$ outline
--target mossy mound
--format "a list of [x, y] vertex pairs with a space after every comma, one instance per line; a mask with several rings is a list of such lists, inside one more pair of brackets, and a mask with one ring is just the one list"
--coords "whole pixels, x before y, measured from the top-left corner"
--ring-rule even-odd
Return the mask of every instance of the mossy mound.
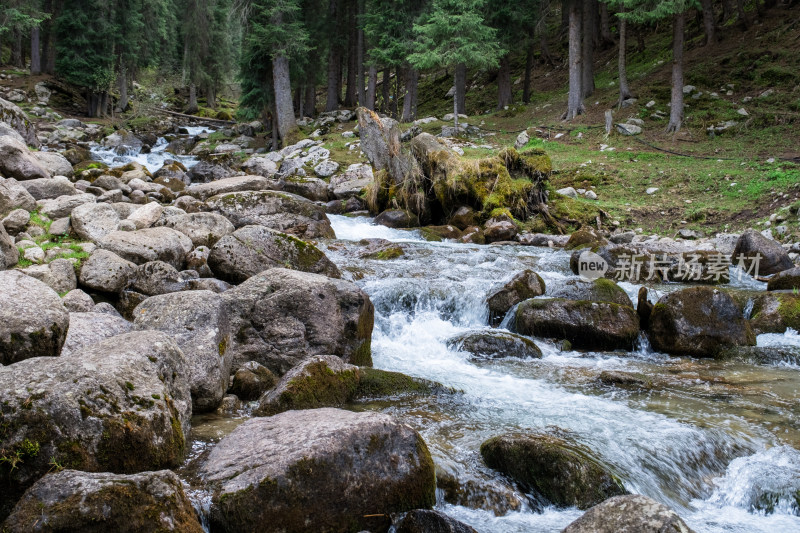
[[546, 434], [534, 435], [507, 434], [489, 439], [481, 445], [480, 452], [487, 465], [505, 474], [518, 483], [525, 489], [544, 499], [541, 504], [551, 503], [557, 506], [575, 506], [581, 509], [586, 509], [611, 497], [627, 493], [620, 480], [605, 468], [588, 451], [560, 436]]
[[800, 330], [800, 296], [790, 293], [781, 293], [771, 292], [762, 294], [754, 299], [750, 324], [756, 334], [769, 333], [784, 333], [789, 328]]
[[413, 394], [432, 394], [442, 392], [451, 393], [455, 391], [435, 382], [409, 376], [398, 372], [394, 372], [365, 367], [360, 367], [359, 372], [359, 380], [352, 400], [392, 397]]

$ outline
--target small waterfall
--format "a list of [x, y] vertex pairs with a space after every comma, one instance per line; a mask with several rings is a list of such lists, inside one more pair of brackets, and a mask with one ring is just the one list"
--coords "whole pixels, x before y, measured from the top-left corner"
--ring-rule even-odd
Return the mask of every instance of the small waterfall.
[[212, 494], [207, 491], [196, 489], [186, 489], [185, 492], [196, 512], [201, 523], [202, 528], [206, 533], [210, 533], [210, 511], [212, 500]]
[[754, 300], [753, 298], [749, 298], [746, 303], [743, 309], [743, 315], [746, 320], [748, 320], [751, 318], [753, 309], [754, 307]]

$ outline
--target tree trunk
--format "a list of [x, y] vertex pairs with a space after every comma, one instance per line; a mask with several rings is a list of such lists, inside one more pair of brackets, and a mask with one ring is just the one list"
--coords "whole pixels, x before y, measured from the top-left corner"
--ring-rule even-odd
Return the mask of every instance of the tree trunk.
[[603, 1], [599, 3], [600, 15], [600, 33], [602, 42], [604, 46], [608, 46], [614, 42], [614, 39], [611, 33], [608, 6], [606, 2]]
[[542, 30], [540, 34], [540, 49], [542, 58], [547, 65], [553, 66], [555, 63], [549, 49], [547, 34], [547, 30], [546, 25]]
[[564, 120], [571, 120], [584, 112], [582, 84], [582, 75], [581, 18], [581, 12], [579, 4], [579, 0], [571, 0], [569, 7], [569, 82], [568, 108], [564, 116]]
[[120, 96], [119, 102], [118, 106], [121, 112], [125, 112], [127, 110], [129, 101], [128, 94], [128, 86], [127, 73], [126, 69], [124, 65], [120, 65], [118, 80]]
[[723, 24], [729, 20], [733, 16], [734, 10], [734, 0], [722, 0], [723, 11], [721, 16], [720, 21]]
[[583, 28], [582, 57], [582, 85], [583, 96], [587, 97], [593, 94], [595, 88], [593, 67], [594, 45], [593, 35], [594, 33], [594, 23], [593, 0], [583, 0], [583, 11], [582, 16]]
[[197, 99], [197, 94], [196, 85], [192, 82], [189, 87], [189, 101], [187, 109], [187, 114], [192, 114], [196, 113], [199, 109]]
[[87, 102], [87, 117], [92, 118], [94, 117], [95, 108], [94, 95], [93, 91], [87, 89], [86, 104]]
[[216, 89], [213, 83], [208, 83], [206, 91], [206, 95], [207, 107], [212, 109], [216, 109], [217, 105], [216, 96]]
[[714, 18], [713, 5], [711, 0], [701, 0], [702, 10], [703, 24], [705, 31], [706, 37], [705, 46], [711, 46], [717, 42], [716, 35], [715, 21]]
[[416, 102], [417, 88], [419, 73], [416, 69], [408, 68], [405, 71], [405, 90], [402, 116], [400, 122], [411, 122], [415, 119], [416, 109]]
[[36, 75], [40, 74], [42, 69], [41, 63], [40, 40], [40, 28], [37, 26], [31, 29], [31, 74]]
[[364, 13], [364, 0], [358, 2], [357, 37], [357, 80], [358, 106], [364, 106], [366, 102], [365, 79], [364, 44], [365, 38], [363, 28], [359, 22]]
[[278, 128], [277, 112], [275, 110], [275, 105], [273, 105], [273, 110], [271, 123], [272, 139], [272, 143], [273, 151], [280, 150], [280, 142]]
[[48, 74], [54, 74], [55, 66], [55, 33], [53, 29], [53, 22], [59, 14], [59, 6], [61, 2], [54, 2], [51, 0], [46, 0], [44, 4], [44, 11], [51, 14], [51, 17], [43, 23], [42, 49], [43, 71]]
[[366, 108], [374, 111], [376, 102], [377, 80], [377, 67], [372, 64], [369, 68], [368, 81], [368, 85], [366, 95], [365, 106]]
[[[455, 134], [457, 137], [459, 129], [459, 115], [460, 111], [459, 108], [458, 89], [454, 93], [454, 114]], [[458, 76], [460, 64], [456, 69], [455, 78], [455, 83], [457, 89], [459, 83]]]
[[531, 99], [531, 78], [534, 60], [534, 52], [533, 43], [529, 44], [526, 56], [526, 63], [524, 75], [523, 92], [522, 100], [524, 104], [529, 104]]
[[640, 25], [636, 33], [637, 37], [637, 50], [639, 53], [644, 52], [646, 47], [645, 38], [645, 26]]
[[674, 33], [673, 40], [672, 84], [670, 120], [666, 130], [668, 132], [679, 132], [682, 123], [684, 106], [683, 97], [683, 60], [685, 24], [685, 13], [674, 14], [673, 23], [673, 29]]
[[619, 20], [619, 43], [618, 64], [619, 86], [619, 106], [621, 107], [624, 100], [632, 97], [627, 78], [627, 21], [621, 17]]
[[382, 76], [382, 85], [381, 89], [382, 101], [380, 107], [381, 112], [385, 113], [389, 110], [390, 90], [390, 68], [384, 68]]
[[465, 96], [466, 90], [466, 65], [460, 62], [455, 69], [455, 88], [456, 114], [466, 114]]
[[348, 30], [349, 35], [346, 82], [346, 90], [344, 102], [344, 106], [348, 108], [356, 108], [358, 93], [356, 85], [358, 67], [357, 53], [358, 31], [354, 9], [355, 7], [352, 2], [348, 2], [347, 16]]
[[315, 87], [312, 80], [305, 86], [304, 97], [304, 113], [308, 116], [312, 118], [316, 117], [316, 98]]
[[513, 98], [511, 82], [511, 69], [508, 55], [504, 55], [500, 60], [500, 67], [497, 80], [498, 86], [498, 110], [504, 109], [506, 106], [510, 106], [513, 102]]
[[97, 117], [107, 117], [108, 113], [109, 96], [107, 91], [102, 91], [98, 100], [98, 110]]
[[[329, 46], [328, 70], [327, 75], [327, 88], [326, 111], [333, 111], [338, 109], [340, 95], [341, 65], [341, 55], [337, 41], [339, 33], [338, 31], [332, 31]], [[337, 22], [338, 0], [329, 0], [328, 17], [329, 22], [338, 26]]]
[[737, 0], [737, 8], [738, 18], [739, 22], [745, 29], [749, 27], [749, 21], [745, 12], [744, 7], [744, 0]]
[[278, 55], [273, 60], [273, 71], [274, 93], [276, 105], [276, 115], [278, 126], [278, 133], [285, 146], [288, 142], [293, 132], [297, 128], [292, 101], [292, 94], [290, 78], [289, 63], [288, 58], [283, 55]]
[[25, 67], [23, 62], [22, 49], [22, 32], [18, 30], [14, 30], [12, 37], [12, 49], [11, 62], [13, 66], [21, 69]]
[[398, 107], [399, 103], [400, 93], [401, 71], [399, 65], [395, 70], [395, 76], [394, 81], [393, 94], [390, 100], [390, 114], [392, 118], [397, 119], [399, 111]]

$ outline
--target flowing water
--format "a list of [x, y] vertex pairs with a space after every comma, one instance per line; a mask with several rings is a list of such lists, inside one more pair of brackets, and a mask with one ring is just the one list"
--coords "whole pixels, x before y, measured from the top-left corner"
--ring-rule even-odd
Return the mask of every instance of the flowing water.
[[[573, 437], [592, 451], [623, 480], [628, 491], [644, 494], [672, 507], [698, 532], [800, 532], [800, 368], [787, 364], [760, 366], [673, 357], [651, 352], [645, 341], [636, 352], [561, 352], [555, 345], [536, 339], [545, 356], [539, 360], [476, 360], [468, 354], [448, 348], [446, 341], [459, 333], [487, 328], [486, 294], [519, 271], [529, 267], [539, 273], [550, 287], [572, 277], [567, 252], [541, 248], [424, 242], [417, 233], [374, 226], [367, 218], [330, 217], [338, 239], [321, 245], [331, 259], [372, 298], [376, 310], [373, 342], [374, 366], [432, 380], [463, 391], [457, 394], [360, 405], [360, 409], [376, 409], [397, 415], [421, 431], [440, 469], [456, 477], [463, 484], [474, 482], [489, 494], [523, 501], [522, 505], [500, 517], [490, 510], [439, 503], [441, 510], [485, 532], [557, 532], [582, 513], [576, 509], [542, 508], [528, 501], [513, 486], [483, 465], [478, 449], [484, 440], [507, 431], [535, 431], [554, 426], [570, 432]], [[631, 391], [605, 386], [596, 378], [605, 370], [632, 372], [649, 377], [654, 387]], [[359, 254], [363, 238], [381, 238], [399, 243], [405, 254], [394, 260], [363, 259]], [[784, 335], [759, 336], [759, 345], [800, 345], [800, 336], [791, 331]], [[681, 285], [651, 286], [651, 299]], [[622, 284], [634, 298], [639, 285]]]
[[[160, 137], [148, 153], [142, 153], [140, 149], [133, 149], [121, 154], [113, 149], [109, 149], [99, 144], [94, 144], [90, 149], [93, 159], [104, 163], [112, 167], [121, 166], [133, 162], [141, 164], [151, 172], [155, 172], [161, 168], [166, 160], [172, 160], [180, 162], [188, 169], [195, 165], [199, 161], [196, 157], [188, 155], [175, 155], [165, 151], [168, 145], [166, 139]], [[216, 130], [205, 127], [184, 127], [187, 133], [181, 136], [193, 136], [203, 133], [211, 133]]]

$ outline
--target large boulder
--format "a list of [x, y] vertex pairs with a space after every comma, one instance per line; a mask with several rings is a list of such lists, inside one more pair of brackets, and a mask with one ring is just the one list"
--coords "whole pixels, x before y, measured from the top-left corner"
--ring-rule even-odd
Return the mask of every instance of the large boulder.
[[104, 249], [96, 249], [82, 265], [79, 274], [79, 281], [82, 286], [108, 293], [117, 293], [127, 286], [131, 278], [136, 271], [136, 265], [112, 252]]
[[790, 293], [767, 292], [757, 296], [753, 299], [752, 314], [749, 323], [756, 335], [767, 333], [784, 333], [790, 328], [800, 331], [800, 296]]
[[204, 412], [216, 409], [225, 395], [231, 370], [231, 353], [229, 349], [231, 334], [226, 306], [221, 296], [210, 291], [201, 290], [159, 295], [147, 299], [134, 310], [135, 325], [138, 330], [157, 330], [168, 334], [184, 352], [188, 366], [188, 376], [193, 404], [193, 412]]
[[62, 259], [56, 259], [47, 264], [35, 265], [22, 269], [22, 272], [29, 276], [33, 277], [44, 283], [58, 294], [66, 293], [77, 288], [77, 279], [73, 263], [69, 260], [61, 258]]
[[62, 196], [52, 199], [46, 199], [37, 201], [37, 205], [41, 213], [53, 220], [65, 217], [70, 216], [73, 210], [82, 205], [89, 203], [96, 203], [96, 196], [86, 193]]
[[36, 209], [36, 198], [30, 194], [22, 184], [23, 182], [19, 182], [12, 178], [7, 179], [0, 179], [0, 215], [5, 215], [16, 209], [23, 209], [27, 211], [32, 211]]
[[33, 155], [42, 167], [48, 172], [51, 177], [60, 176], [71, 177], [74, 173], [73, 167], [67, 159], [66, 157], [56, 152], [34, 152]]
[[593, 280], [588, 280], [580, 278], [571, 278], [559, 283], [553, 283], [548, 289], [548, 295], [555, 298], [563, 298], [575, 300], [582, 300], [600, 302], [607, 302], [632, 307], [633, 303], [627, 293], [612, 280], [601, 278]]
[[530, 270], [525, 270], [514, 275], [511, 280], [506, 283], [501, 287], [495, 290], [487, 296], [487, 302], [489, 309], [489, 321], [494, 325], [499, 324], [511, 308], [521, 302], [528, 299], [545, 294], [546, 285], [540, 276], [536, 273]]
[[105, 339], [119, 335], [131, 332], [133, 325], [121, 317], [103, 313], [89, 312], [74, 312], [69, 314], [69, 326], [61, 354], [64, 358], [74, 354]]
[[213, 161], [201, 160], [188, 171], [187, 175], [190, 179], [192, 183], [208, 183], [228, 178], [236, 174], [236, 172], [228, 166], [222, 163]]
[[741, 263], [745, 270], [759, 276], [766, 276], [793, 268], [794, 265], [787, 252], [780, 244], [766, 237], [759, 232], [751, 229], [746, 231], [739, 237], [731, 257], [732, 264], [737, 265]]
[[208, 259], [208, 265], [217, 276], [224, 280], [234, 283], [241, 283], [252, 276], [270, 268], [287, 268], [339, 278], [341, 274], [336, 266], [315, 246], [297, 238], [262, 226], [245, 226], [224, 237], [214, 245]]
[[232, 331], [237, 332], [231, 343], [235, 367], [247, 361], [256, 361], [280, 376], [303, 360], [314, 355], [326, 354], [339, 356], [346, 362], [361, 366], [371, 366], [371, 339], [374, 320], [374, 308], [368, 296], [353, 283], [320, 275], [284, 269], [271, 269], [251, 277], [241, 285], [222, 294], [229, 305]]
[[277, 380], [274, 374], [267, 368], [253, 361], [250, 361], [239, 367], [231, 379], [230, 393], [236, 395], [241, 401], [251, 401], [258, 400], [263, 394], [276, 385]]
[[120, 217], [117, 211], [110, 205], [106, 203], [89, 203], [78, 206], [72, 211], [71, 218], [71, 226], [76, 235], [81, 239], [95, 243], [99, 243], [104, 238], [118, 229], [120, 222]]
[[249, 225], [260, 225], [297, 236], [304, 239], [331, 238], [335, 237], [333, 230], [323, 208], [307, 199], [290, 193], [274, 191], [247, 191], [219, 195], [209, 198], [206, 203], [207, 210], [223, 215], [238, 228]]
[[13, 238], [9, 236], [2, 224], [0, 224], [0, 271], [10, 268], [17, 264], [19, 260], [19, 250], [16, 245]]
[[227, 235], [233, 233], [235, 229], [234, 225], [223, 216], [212, 213], [190, 213], [171, 216], [166, 219], [164, 225], [177, 230], [189, 237], [194, 247], [203, 246], [212, 247], [221, 239]]
[[342, 174], [333, 176], [330, 181], [330, 190], [335, 198], [342, 200], [360, 196], [367, 188], [374, 183], [374, 177], [371, 165], [356, 163], [349, 166], [347, 170]]
[[0, 364], [7, 365], [30, 358], [39, 357], [54, 357], [60, 354], [67, 332], [69, 321], [69, 315], [57, 293], [41, 281], [17, 271], [2, 271], [0, 275]]
[[531, 299], [520, 303], [516, 311], [515, 324], [516, 330], [524, 335], [568, 340], [574, 347], [591, 350], [614, 349], [631, 349], [639, 334], [639, 319], [633, 307], [606, 302], [598, 302], [553, 298], [555, 299]]
[[102, 145], [107, 148], [112, 150], [119, 155], [139, 154], [143, 146], [143, 141], [130, 132], [123, 130], [118, 130], [109, 135], [102, 140]]
[[19, 182], [20, 186], [27, 190], [35, 200], [54, 199], [63, 196], [76, 195], [80, 193], [68, 179], [61, 177], [56, 178], [40, 178]]
[[214, 196], [228, 194], [236, 192], [268, 190], [275, 188], [275, 182], [259, 175], [248, 175], [231, 177], [208, 183], [192, 185], [184, 190], [187, 194], [200, 200], [205, 200]]
[[412, 511], [406, 514], [395, 527], [396, 533], [478, 533], [475, 529], [468, 525], [458, 521], [438, 511], [432, 510], [421, 509]]
[[480, 447], [481, 455], [488, 466], [505, 474], [518, 483], [525, 489], [557, 506], [586, 509], [611, 497], [626, 494], [621, 481], [606, 468], [584, 448], [560, 436], [547, 434], [533, 434], [527, 435], [507, 434], [486, 440]]
[[420, 223], [417, 215], [409, 211], [397, 209], [390, 209], [384, 211], [377, 216], [374, 221], [377, 224], [383, 225], [392, 228], [397, 228], [402, 229], [419, 227]]
[[35, 123], [28, 119], [25, 113], [15, 104], [7, 100], [0, 98], [0, 123], [4, 123], [19, 135], [22, 141], [34, 147], [40, 147], [40, 142], [37, 136], [37, 129]]
[[24, 180], [40, 178], [51, 178], [50, 174], [42, 165], [24, 143], [8, 135], [0, 136], [0, 174], [8, 178], [14, 178], [18, 180]]
[[265, 156], [253, 156], [242, 164], [241, 169], [251, 175], [255, 175], [269, 178], [275, 175], [278, 171], [278, 164]]
[[369, 160], [373, 168], [377, 171], [385, 170], [396, 185], [402, 183], [409, 174], [413, 166], [413, 159], [410, 155], [402, 153], [399, 126], [398, 122], [390, 118], [381, 119], [374, 111], [362, 107], [357, 110], [361, 149]]
[[613, 497], [591, 508], [579, 518], [567, 526], [562, 533], [694, 533], [675, 512], [675, 511], [647, 497], [639, 495], [625, 495]]
[[152, 261], [160, 260], [172, 265], [179, 270], [183, 268], [186, 256], [193, 248], [191, 239], [179, 231], [165, 227], [156, 227], [127, 232], [123, 231], [116, 231], [109, 234], [100, 241], [99, 246], [103, 249], [110, 251], [125, 259], [137, 264], [142, 264]]
[[10, 507], [29, 486], [52, 469], [54, 463], [73, 469], [97, 472], [133, 473], [144, 471], [177, 467], [184, 459], [191, 412], [191, 403], [185, 358], [175, 342], [161, 332], [136, 332], [106, 339], [68, 357], [28, 359], [0, 369], [0, 411], [3, 421], [0, 437], [0, 448], [19, 459], [14, 468], [0, 467], [0, 481], [4, 488], [0, 493], [0, 518], [4, 518]]
[[248, 420], [217, 444], [198, 472], [208, 484], [212, 493], [210, 520], [212, 530], [229, 531], [250, 531], [263, 528], [290, 533], [312, 531], [385, 531], [390, 525], [389, 514], [432, 507], [435, 502], [435, 478], [433, 461], [425, 443], [416, 431], [387, 415], [376, 413], [359, 413], [328, 408], [281, 413], [275, 416]]
[[784, 290], [791, 291], [800, 290], [800, 267], [794, 267], [792, 268], [778, 273], [771, 278], [768, 283], [767, 288], [768, 291], [773, 291]]
[[128, 475], [108, 473], [95, 473], [72, 470], [64, 470], [45, 476], [28, 489], [4, 524], [2, 529], [10, 533], [46, 532], [58, 531], [69, 532], [101, 533], [111, 531], [118, 533], [140, 533], [172, 532], [202, 533], [203, 529], [177, 475], [167, 470]]
[[650, 316], [648, 334], [651, 344], [655, 350], [678, 355], [689, 355], [697, 357], [711, 357], [722, 348], [737, 346], [755, 346], [756, 340], [750, 325], [733, 299], [725, 292], [708, 287], [693, 287], [668, 294], [661, 298], [654, 306]]
[[274, 389], [265, 394], [260, 400], [255, 414], [261, 416], [269, 416], [288, 410], [311, 409], [323, 407], [339, 407], [353, 398], [356, 392], [359, 379], [359, 367], [345, 363], [340, 357], [329, 355], [319, 355], [305, 360], [285, 374]]
[[500, 331], [476, 331], [462, 334], [448, 340], [447, 345], [451, 348], [469, 353], [478, 358], [492, 359], [509, 357], [522, 359], [531, 358], [542, 358], [542, 352], [531, 339], [511, 333]]

